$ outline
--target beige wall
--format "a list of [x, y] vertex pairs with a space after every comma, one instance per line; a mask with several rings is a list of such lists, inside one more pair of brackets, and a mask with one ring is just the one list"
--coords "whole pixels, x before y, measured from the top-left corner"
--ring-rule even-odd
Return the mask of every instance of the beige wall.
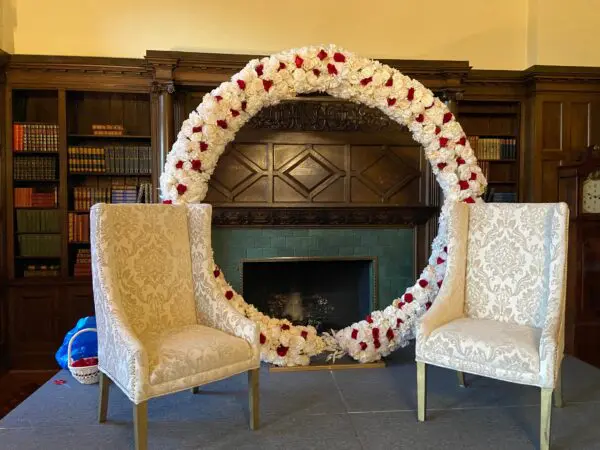
[[[593, 40], [592, 23], [600, 11], [600, 0], [427, 0], [416, 2], [396, 0], [195, 0], [1, 0], [0, 47], [12, 53], [37, 54], [142, 57], [147, 49], [240, 53], [269, 53], [291, 47], [332, 42], [366, 56], [378, 58], [467, 60], [476, 68], [497, 69], [523, 69], [535, 63], [547, 64], [600, 65], [600, 46], [581, 45], [584, 39]], [[570, 25], [558, 26], [557, 20], [566, 20]]]

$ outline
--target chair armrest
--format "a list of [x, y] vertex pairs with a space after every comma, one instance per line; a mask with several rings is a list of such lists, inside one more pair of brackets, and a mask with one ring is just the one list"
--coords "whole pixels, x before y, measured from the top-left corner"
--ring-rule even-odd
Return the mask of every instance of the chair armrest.
[[453, 286], [447, 290], [443, 287], [434, 302], [429, 311], [423, 315], [417, 329], [417, 340], [428, 338], [431, 333], [438, 328], [450, 322], [463, 317], [464, 301], [464, 295], [461, 288], [460, 283], [455, 283], [459, 286]]

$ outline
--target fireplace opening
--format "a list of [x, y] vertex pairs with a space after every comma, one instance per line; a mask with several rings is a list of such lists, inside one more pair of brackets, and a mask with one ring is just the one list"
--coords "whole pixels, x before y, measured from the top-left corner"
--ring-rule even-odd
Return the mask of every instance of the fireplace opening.
[[283, 257], [281, 258], [249, 259], [241, 260], [242, 286], [244, 299], [262, 312], [273, 317], [289, 319], [294, 325], [312, 325], [320, 332], [340, 329], [360, 320], [377, 307], [377, 257], [341, 257], [329, 258], [307, 257], [300, 258]]

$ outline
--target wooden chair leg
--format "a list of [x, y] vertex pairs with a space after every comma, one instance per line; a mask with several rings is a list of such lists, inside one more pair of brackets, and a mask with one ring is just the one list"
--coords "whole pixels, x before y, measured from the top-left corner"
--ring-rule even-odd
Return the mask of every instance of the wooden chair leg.
[[259, 427], [259, 368], [248, 371], [248, 384], [250, 424], [250, 428], [253, 430], [257, 430]]
[[466, 387], [464, 375], [464, 373], [460, 371], [457, 371], [457, 375], [459, 387], [464, 388]]
[[426, 364], [423, 362], [417, 362], [417, 392], [418, 414], [418, 421], [423, 422], [425, 421], [426, 401]]
[[99, 375], [99, 392], [98, 415], [98, 423], [104, 423], [107, 418], [108, 403], [110, 384], [110, 379], [104, 373], [100, 372]]
[[200, 387], [196, 386], [191, 389], [192, 394], [199, 394], [200, 392]]
[[147, 423], [147, 401], [134, 405], [134, 409], [133, 413], [134, 417], [134, 428], [135, 450], [148, 450]]
[[558, 372], [558, 374], [554, 391], [553, 395], [554, 399], [554, 406], [558, 408], [562, 408], [564, 406], [562, 392], [562, 367], [559, 367]]
[[552, 405], [552, 399], [553, 389], [549, 388], [541, 388], [541, 409], [540, 432], [540, 450], [549, 450], [550, 442], [550, 437]]

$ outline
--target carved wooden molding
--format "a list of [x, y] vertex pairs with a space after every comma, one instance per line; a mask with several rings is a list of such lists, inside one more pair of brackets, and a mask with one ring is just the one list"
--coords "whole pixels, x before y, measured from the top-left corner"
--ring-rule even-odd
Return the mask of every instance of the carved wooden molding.
[[357, 205], [352, 207], [337, 207], [333, 206], [313, 207], [277, 207], [213, 206], [213, 226], [220, 227], [374, 227], [397, 226], [413, 227], [424, 223], [438, 211], [438, 207], [424, 206], [361, 206]]

